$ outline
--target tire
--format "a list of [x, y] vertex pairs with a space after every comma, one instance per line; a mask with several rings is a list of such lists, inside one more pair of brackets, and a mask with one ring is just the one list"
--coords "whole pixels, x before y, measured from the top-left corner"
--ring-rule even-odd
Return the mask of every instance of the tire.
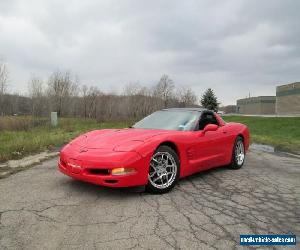
[[245, 152], [244, 141], [242, 137], [241, 136], [237, 136], [237, 137], [234, 144], [233, 149], [231, 163], [229, 166], [231, 169], [239, 169], [243, 166], [245, 159]]
[[[176, 184], [179, 178], [180, 168], [180, 163], [179, 158], [175, 151], [169, 147], [163, 145], [158, 148], [154, 153], [150, 161], [149, 168], [148, 179], [148, 183], [146, 186], [146, 191], [150, 193], [157, 194], [161, 194], [169, 192]], [[168, 167], [165, 166], [168, 165]]]

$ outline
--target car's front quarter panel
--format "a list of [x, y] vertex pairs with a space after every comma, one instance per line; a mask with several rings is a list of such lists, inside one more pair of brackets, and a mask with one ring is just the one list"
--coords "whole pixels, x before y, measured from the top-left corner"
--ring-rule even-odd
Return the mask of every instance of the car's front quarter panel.
[[250, 141], [250, 135], [248, 127], [245, 125], [240, 123], [236, 123], [230, 122], [232, 123], [228, 123], [224, 126], [226, 126], [229, 133], [231, 137], [232, 143], [232, 145], [234, 145], [235, 140], [239, 135], [243, 137], [245, 149], [246, 151], [249, 149]]
[[191, 165], [188, 156], [188, 151], [191, 146], [194, 142], [195, 138], [195, 131], [171, 131], [166, 134], [160, 134], [145, 141], [144, 144], [135, 149], [140, 154], [145, 158], [148, 163], [147, 170], [148, 171], [151, 158], [157, 148], [161, 145], [172, 145], [179, 157], [180, 163], [180, 178], [191, 174], [197, 172], [196, 166]]

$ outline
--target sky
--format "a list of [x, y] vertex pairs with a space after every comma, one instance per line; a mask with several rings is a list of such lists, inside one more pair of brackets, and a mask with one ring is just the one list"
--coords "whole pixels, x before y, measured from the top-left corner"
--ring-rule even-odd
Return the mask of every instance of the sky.
[[276, 95], [276, 85], [300, 81], [300, 1], [282, 0], [257, 1], [253, 0], [187, 0], [159, 0], [153, 1], [131, 0], [74, 0], [70, 1], [54, 0], [0, 0], [0, 56], [6, 63], [9, 70], [9, 88], [10, 92], [26, 93], [30, 76], [34, 75], [46, 79], [55, 70], [70, 71], [78, 76], [81, 83], [92, 86], [96, 86], [103, 91], [120, 93], [126, 84], [136, 82], [149, 87], [157, 83], [163, 74], [167, 74], [174, 82], [176, 86], [186, 86], [192, 88], [199, 97], [207, 88], [212, 87], [222, 105], [235, 104], [237, 99], [249, 96]]

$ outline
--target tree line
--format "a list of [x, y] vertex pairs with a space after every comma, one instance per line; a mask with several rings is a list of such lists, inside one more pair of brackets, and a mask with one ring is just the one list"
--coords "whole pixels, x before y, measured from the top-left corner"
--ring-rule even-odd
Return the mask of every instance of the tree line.
[[[28, 96], [8, 93], [8, 71], [7, 67], [4, 63], [0, 63], [0, 116], [21, 114], [37, 116], [49, 116], [50, 111], [56, 111], [60, 117], [76, 117], [93, 118], [99, 121], [108, 120], [132, 120], [139, 119], [159, 109], [175, 107], [199, 107], [199, 99], [192, 89], [184, 86], [176, 87], [172, 79], [167, 75], [163, 75], [155, 86], [149, 87], [144, 86], [138, 83], [132, 83], [126, 84], [121, 94], [104, 93], [98, 87], [85, 85], [80, 83], [78, 78], [67, 71], [54, 71], [45, 82], [37, 76], [32, 76], [28, 83]], [[205, 107], [217, 110], [217, 100], [212, 90], [208, 89], [202, 96], [200, 103]]]

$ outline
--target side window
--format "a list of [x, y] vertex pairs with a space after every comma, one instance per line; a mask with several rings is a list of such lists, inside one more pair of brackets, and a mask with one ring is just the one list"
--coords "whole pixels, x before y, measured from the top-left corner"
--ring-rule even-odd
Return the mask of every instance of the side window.
[[199, 130], [203, 130], [204, 128], [207, 124], [215, 124], [219, 126], [218, 122], [215, 116], [212, 112], [206, 112], [204, 113], [203, 113], [200, 119], [199, 124]]

